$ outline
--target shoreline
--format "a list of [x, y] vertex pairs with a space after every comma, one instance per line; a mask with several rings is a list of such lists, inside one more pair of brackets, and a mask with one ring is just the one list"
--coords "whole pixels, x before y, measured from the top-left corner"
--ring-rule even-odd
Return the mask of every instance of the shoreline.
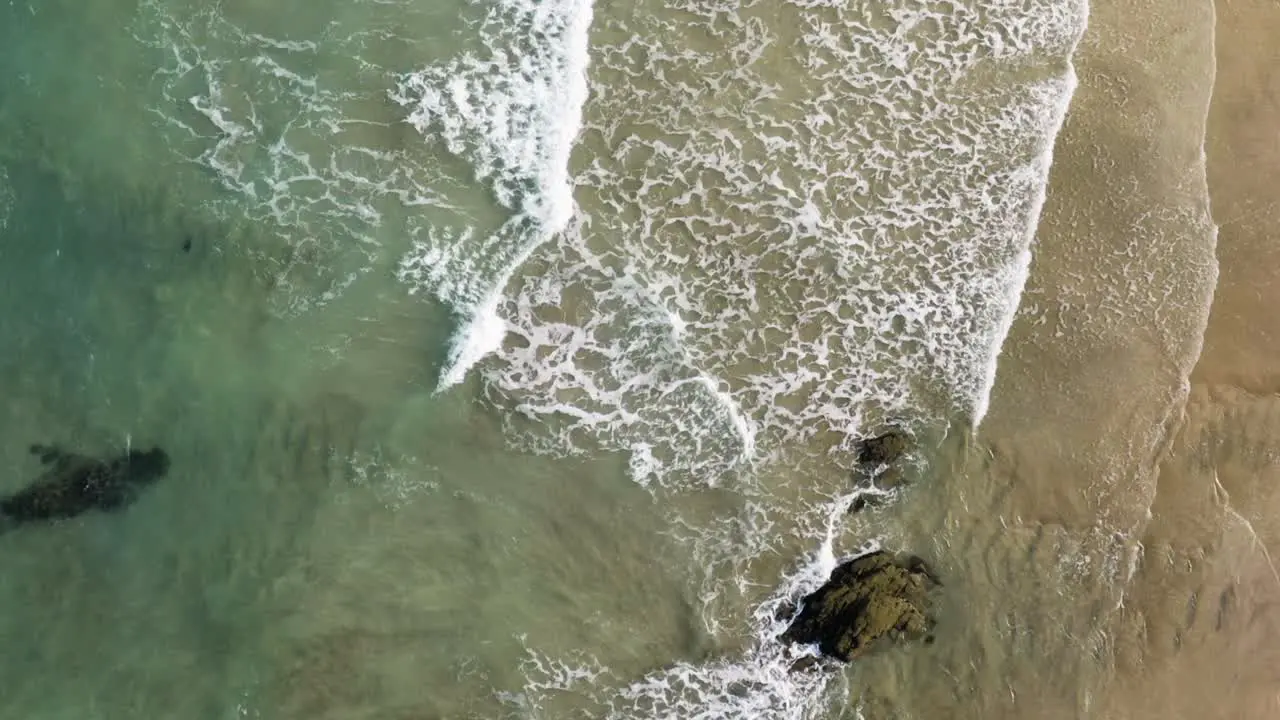
[[[952, 577], [951, 621], [961, 626], [939, 634], [951, 680], [925, 682], [909, 705], [921, 716], [948, 710], [964, 717], [1058, 719], [1103, 716], [1125, 689], [1115, 678], [1120, 656], [1115, 628], [1123, 626], [1143, 559], [1143, 537], [1157, 493], [1157, 467], [1177, 430], [1213, 295], [1217, 269], [1204, 159], [1205, 112], [1189, 117], [1184, 108], [1210, 108], [1213, 18], [1200, 6], [1149, 1], [1138, 4], [1094, 3], [1072, 63], [1079, 82], [1057, 137], [1027, 285], [1000, 355], [1001, 361], [978, 442], [964, 472], [929, 490], [934, 496], [907, 511], [909, 532], [923, 548], [932, 545]], [[932, 669], [924, 656], [908, 660], [915, 677], [937, 677]]]

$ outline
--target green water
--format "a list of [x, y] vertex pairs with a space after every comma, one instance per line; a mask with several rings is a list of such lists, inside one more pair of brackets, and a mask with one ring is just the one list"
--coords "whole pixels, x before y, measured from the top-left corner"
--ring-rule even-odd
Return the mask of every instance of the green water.
[[[445, 309], [409, 292], [394, 276], [408, 220], [422, 211], [382, 197], [383, 220], [367, 243], [308, 216], [310, 235], [244, 210], [217, 173], [195, 162], [152, 109], [167, 107], [153, 75], [166, 53], [134, 37], [154, 9], [129, 2], [0, 7], [0, 204], [0, 491], [17, 490], [40, 472], [26, 446], [54, 442], [94, 455], [156, 444], [173, 456], [169, 476], [128, 510], [13, 531], [0, 541], [0, 717], [26, 719], [499, 717], [543, 701], [527, 687], [540, 657], [569, 657], [587, 647], [623, 679], [706, 650], [692, 604], [688, 553], [668, 538], [656, 500], [626, 478], [621, 458], [561, 462], [506, 450], [497, 420], [477, 409], [475, 384], [432, 395], [454, 318]], [[313, 37], [342, 22], [375, 29], [393, 20], [379, 4], [266, 6], [226, 3], [223, 10], [257, 32]], [[449, 7], [402, 16], [436, 24]], [[402, 127], [385, 127], [384, 144], [406, 143]], [[336, 61], [318, 74], [348, 71]]]

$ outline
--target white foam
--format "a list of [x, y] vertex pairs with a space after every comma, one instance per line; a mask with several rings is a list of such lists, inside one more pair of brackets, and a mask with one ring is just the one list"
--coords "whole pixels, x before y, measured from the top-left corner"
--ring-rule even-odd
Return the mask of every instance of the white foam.
[[[392, 41], [401, 28], [330, 28], [319, 38], [278, 39], [231, 22], [216, 8], [185, 14], [154, 0], [146, 0], [138, 17], [134, 36], [168, 56], [154, 76], [160, 102], [152, 108], [175, 151], [210, 170], [231, 193], [222, 211], [277, 227], [282, 241], [294, 249], [277, 276], [285, 310], [303, 310], [336, 296], [355, 263], [361, 272], [374, 266], [380, 247], [406, 233], [417, 254], [405, 258], [405, 276], [450, 305], [464, 319], [459, 330], [493, 330], [492, 318], [475, 317], [531, 250], [565, 226], [574, 213], [567, 164], [586, 95], [586, 48], [591, 12], [590, 1], [472, 3], [463, 12], [484, 17], [476, 30], [484, 49], [423, 69], [384, 67], [361, 57], [372, 37]], [[419, 147], [405, 146], [384, 110], [388, 94], [405, 108], [407, 120], [426, 135]], [[486, 339], [455, 339], [456, 359], [474, 364]], [[472, 165], [468, 178], [443, 160], [439, 142]], [[469, 365], [446, 369], [445, 377], [461, 378]], [[404, 224], [387, 224], [389, 214]]]
[[1184, 376], [1183, 403], [1185, 403], [1185, 394], [1189, 394], [1190, 374], [1202, 354], [1205, 337], [1218, 284], [1219, 272], [1216, 251], [1220, 227], [1218, 219], [1212, 216], [1212, 205], [1207, 172], [1208, 164], [1206, 143], [1208, 136], [1207, 129], [1213, 104], [1212, 100], [1218, 77], [1217, 50], [1217, 6], [1208, 5], [1212, 23], [1207, 33], [1210, 45], [1208, 54], [1211, 75], [1210, 92], [1206, 94], [1200, 128], [1205, 129], [1201, 134], [1201, 144], [1199, 150], [1199, 174], [1197, 180], [1206, 211], [1209, 237], [1212, 250], [1209, 258], [1211, 266], [1201, 279], [1202, 287], [1206, 288], [1201, 305], [1194, 314], [1197, 324], [1192, 336], [1194, 340], [1186, 355], [1182, 357], [1180, 369]]
[[506, 323], [496, 314], [499, 296], [496, 290], [488, 300], [472, 310], [464, 326], [452, 337], [446, 365], [438, 384], [441, 389], [460, 383], [464, 378], [466, 371], [486, 355], [500, 350], [506, 331]]
[[519, 710], [524, 717], [543, 717], [546, 699], [563, 692], [589, 692], [592, 686], [610, 674], [610, 670], [587, 653], [579, 653], [568, 659], [550, 657], [527, 645], [527, 639], [521, 636], [520, 641], [525, 647], [525, 655], [521, 663], [521, 669], [526, 681], [520, 693], [500, 692], [496, 695], [502, 702]]
[[0, 165], [0, 232], [6, 230], [16, 201], [16, 197], [5, 166]]
[[253, 221], [263, 236], [277, 236], [281, 247], [245, 248], [260, 253], [275, 273], [277, 311], [288, 316], [319, 306], [339, 296], [358, 275], [369, 269], [381, 243], [387, 211], [396, 204], [435, 203], [447, 208], [450, 203], [435, 186], [440, 174], [412, 150], [382, 146], [371, 132], [358, 137], [348, 131], [354, 127], [386, 125], [385, 120], [367, 114], [395, 79], [387, 72], [382, 86], [343, 87], [341, 76], [356, 77], [366, 66], [355, 51], [362, 44], [358, 27], [346, 38], [334, 33], [322, 41], [276, 39], [232, 24], [215, 6], [187, 13], [168, 3], [145, 0], [136, 16], [133, 35], [165, 57], [152, 78], [157, 100], [149, 110], [162, 120], [159, 130], [176, 154], [208, 169], [229, 193], [211, 200], [207, 209], [226, 217]]
[[[1034, 166], [1039, 182], [1033, 195], [1025, 222], [1024, 241], [1026, 249], [1009, 268], [1005, 285], [1006, 301], [998, 323], [989, 342], [990, 358], [984, 365], [985, 373], [976, 393], [971, 412], [972, 430], [976, 432], [987, 411], [998, 368], [998, 360], [1021, 303], [1022, 294], [1030, 274], [1032, 258], [1031, 248], [1048, 189], [1048, 175], [1052, 165], [1054, 145], [1063, 125], [1072, 98], [1078, 85], [1078, 79], [1073, 66], [1069, 65], [1063, 81], [1063, 89], [1046, 125], [1046, 133], [1040, 158]], [[1087, 4], [1081, 22], [1082, 33], [1087, 20]]]
[[590, 0], [504, 0], [495, 3], [480, 32], [485, 49], [482, 53], [463, 53], [450, 61], [403, 76], [393, 97], [410, 111], [407, 120], [425, 136], [442, 140], [452, 153], [467, 160], [478, 179], [489, 184], [498, 202], [517, 216], [500, 231], [464, 244], [431, 244], [429, 238], [405, 263], [419, 265], [448, 259], [449, 273], [426, 288], [466, 317], [458, 333], [485, 332], [486, 338], [454, 338], [450, 364], [442, 375], [439, 390], [458, 382], [477, 361], [500, 346], [491, 342], [496, 322], [491, 301], [534, 248], [566, 228], [575, 211], [567, 165], [587, 95], [587, 46], [592, 7]]
[[[737, 436], [744, 459], [751, 459], [755, 453], [755, 441], [756, 429], [750, 419], [745, 416], [731, 394], [717, 386], [714, 380], [705, 374], [697, 375], [696, 382], [700, 383], [715, 400], [721, 404]], [[680, 331], [673, 327], [673, 333], [678, 343]]]
[[733, 478], [746, 507], [737, 518], [678, 518], [678, 526], [708, 570], [702, 597], [710, 609], [748, 601], [752, 560], [778, 550], [778, 527], [814, 548], [743, 627], [709, 613], [707, 627], [756, 640], [744, 658], [667, 669], [634, 682], [611, 699], [615, 717], [782, 718], [818, 716], [826, 683], [787, 673], [774, 608], [821, 583], [848, 549], [840, 547], [853, 497], [805, 478], [807, 490], [827, 497], [812, 504], [756, 480], [750, 472], [811, 451], [822, 462], [851, 465], [860, 431], [889, 415], [909, 424], [937, 423], [959, 411], [979, 423], [985, 415], [998, 357], [1026, 283], [1033, 232], [1042, 206], [1053, 144], [1075, 84], [1067, 63], [1085, 26], [1084, 2], [963, 4], [894, 3], [873, 20], [859, 6], [821, 1], [792, 3], [786, 34], [738, 12], [738, 3], [670, 0], [664, 11], [605, 18], [617, 44], [597, 47], [598, 91], [587, 109], [589, 143], [576, 181], [579, 200], [590, 214], [580, 229], [535, 252], [536, 275], [513, 277], [510, 297], [500, 309], [517, 341], [486, 365], [487, 398], [536, 422], [511, 424], [514, 436], [532, 450], [586, 453], [600, 446], [630, 451], [633, 476], [656, 487], [692, 492]]
[[[812, 717], [829, 680], [789, 674], [771, 608], [819, 584], [841, 555], [838, 529], [851, 498], [837, 493], [801, 508], [750, 475], [791, 452], [847, 464], [861, 428], [888, 415], [920, 423], [959, 408], [983, 418], [997, 359], [1026, 279], [1030, 233], [1041, 208], [1051, 147], [1075, 78], [1023, 72], [1044, 57], [1050, 70], [1071, 54], [1083, 28], [1083, 2], [996, 2], [977, 7], [910, 0], [883, 7], [874, 22], [861, 6], [827, 0], [792, 1], [786, 33], [744, 13], [735, 0], [671, 0], [652, 14], [616, 5], [594, 55], [600, 86], [587, 115], [583, 162], [571, 178], [568, 158], [584, 122], [590, 0], [499, 0], [464, 7], [485, 14], [476, 29], [482, 48], [399, 76], [359, 59], [366, 29], [321, 43], [276, 39], [232, 26], [213, 11], [178, 20], [148, 1], [146, 40], [169, 54], [156, 80], [167, 103], [156, 108], [178, 152], [216, 173], [253, 219], [272, 223], [300, 249], [350, 241], [372, 249], [385, 240], [387, 209], [398, 203], [413, 247], [398, 270], [411, 292], [428, 292], [450, 304], [461, 318], [438, 386], [456, 384], [481, 361], [486, 398], [505, 411], [510, 436], [531, 450], [580, 454], [604, 448], [629, 452], [632, 477], [660, 491], [732, 486], [744, 499], [740, 516], [677, 520], [708, 570], [703, 596], [710, 607], [748, 597], [747, 565], [776, 548], [778, 527], [814, 548], [743, 627], [710, 615], [707, 626], [757, 639], [744, 658], [658, 671], [606, 697], [616, 717]], [[357, 109], [380, 106], [390, 92], [424, 139], [410, 150], [348, 140], [347, 130], [388, 124]], [[343, 54], [368, 84], [335, 88], [314, 65], [341, 62]], [[437, 144], [464, 161], [473, 178], [454, 177], [429, 149]], [[310, 270], [324, 260], [297, 260], [280, 273], [282, 283]], [[475, 182], [487, 188], [493, 203], [476, 202]], [[598, 675], [569, 675], [554, 680], [597, 682]], [[574, 189], [590, 215], [575, 215]], [[526, 261], [538, 271], [512, 275]], [[312, 291], [300, 303], [329, 295]]]
[[[876, 542], [867, 542], [848, 557], [836, 558], [830, 535], [815, 554], [782, 581], [779, 588], [757, 608], [751, 620], [756, 640], [741, 657], [717, 659], [704, 663], [677, 662], [619, 687], [614, 676], [593, 660], [540, 658], [536, 664], [526, 664], [526, 685], [523, 693], [510, 696], [518, 707], [540, 710], [549, 690], [570, 690], [608, 709], [602, 716], [618, 720], [647, 720], [697, 718], [704, 720], [737, 720], [741, 718], [763, 718], [769, 720], [809, 720], [823, 716], [823, 700], [849, 696], [849, 687], [838, 693], [831, 693], [843, 684], [840, 674], [828, 672], [792, 672], [792, 665], [798, 658], [818, 655], [817, 647], [790, 647], [778, 640], [789, 622], [780, 609], [818, 588], [840, 561], [881, 549]], [[848, 510], [837, 502], [827, 508], [833, 513], [843, 514]]]
[[[981, 135], [952, 143], [945, 135], [929, 146], [956, 147], [958, 168], [949, 168], [944, 153], [930, 180], [911, 178], [889, 164], [882, 208], [871, 205], [855, 215], [831, 206], [832, 200], [783, 178], [828, 174], [825, 158], [808, 159], [790, 149], [770, 155], [800, 160], [796, 168], [776, 168], [727, 153], [722, 131], [714, 132], [705, 147], [655, 142], [648, 147], [655, 155], [640, 186], [661, 197], [680, 187], [676, 200], [641, 208], [641, 222], [631, 228], [610, 228], [609, 243], [594, 248], [590, 239], [566, 237], [547, 262], [558, 269], [551, 280], [526, 281], [505, 312], [531, 349], [508, 354], [491, 381], [520, 398], [523, 408], [587, 385], [581, 366], [534, 370], [533, 365], [571, 357], [545, 351], [556, 339], [539, 329], [543, 308], [558, 307], [568, 294], [599, 299], [583, 335], [608, 335], [590, 348], [611, 367], [589, 383], [592, 403], [624, 402], [646, 378], [677, 382], [642, 372], [623, 378], [618, 371], [654, 366], [662, 360], [616, 362], [636, 352], [671, 354], [698, 376], [721, 378], [714, 390], [730, 414], [738, 445], [754, 456], [762, 432], [773, 448], [830, 430], [850, 438], [842, 449], [849, 451], [862, 404], [871, 401], [886, 413], [926, 404], [913, 380], [923, 376], [936, 391], [981, 416], [994, 371], [992, 362], [1016, 308], [1039, 201], [1029, 196], [1042, 192], [1048, 164], [1031, 157], [1029, 166], [993, 167], [991, 177], [974, 176], [974, 147], [998, 159], [1003, 149]], [[1040, 98], [1060, 107], [1068, 95], [1058, 81], [1031, 88], [1032, 105], [1011, 106], [982, 131], [1003, 144], [1006, 135], [1049, 142], [1060, 119]], [[613, 189], [635, 181], [597, 162], [578, 182], [621, 216], [632, 211]], [[805, 297], [783, 301], [781, 317], [763, 313], [761, 287], [794, 284]], [[850, 142], [844, 128], [838, 143], [881, 162], [896, 161], [871, 138]], [[675, 346], [641, 340], [617, 328], [665, 325], [656, 335], [674, 339]], [[647, 440], [618, 424], [594, 429], [609, 443]], [[663, 229], [698, 225], [703, 246], [670, 248], [682, 238]], [[708, 203], [713, 194], [743, 200], [715, 212], [681, 208]], [[738, 239], [769, 234], [768, 224], [789, 228], [756, 250]], [[631, 318], [637, 299], [662, 310], [639, 325]], [[852, 192], [871, 192], [862, 177], [836, 175], [825, 183], [853, 183]], [[713, 189], [695, 175], [711, 169], [730, 179]], [[792, 267], [765, 268], [768, 256], [788, 257]], [[750, 201], [764, 184], [773, 197]], [[916, 171], [924, 154], [901, 163]], [[908, 234], [924, 235], [916, 245], [903, 243]], [[626, 406], [602, 416], [627, 417]], [[848, 160], [874, 174], [876, 165]], [[624, 140], [618, 158], [631, 151]]]

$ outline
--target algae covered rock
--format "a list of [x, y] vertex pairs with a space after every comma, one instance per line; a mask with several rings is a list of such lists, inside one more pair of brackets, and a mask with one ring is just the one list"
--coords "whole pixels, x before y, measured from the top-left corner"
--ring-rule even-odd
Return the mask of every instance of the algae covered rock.
[[888, 552], [877, 551], [846, 562], [837, 567], [823, 586], [802, 599], [799, 612], [780, 638], [787, 643], [816, 644], [823, 655], [847, 662], [865, 653], [884, 637], [922, 637], [932, 624], [928, 611], [928, 592], [938, 582], [922, 559], [912, 556], [899, 559]]

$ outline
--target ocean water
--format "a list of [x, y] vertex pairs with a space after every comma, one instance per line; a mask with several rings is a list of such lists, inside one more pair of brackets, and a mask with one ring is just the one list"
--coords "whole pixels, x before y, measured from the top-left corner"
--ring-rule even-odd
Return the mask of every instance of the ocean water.
[[[881, 663], [828, 674], [789, 674], [774, 611], [818, 585], [839, 559], [880, 544], [912, 550], [977, 579], [988, 561], [1039, 572], [1082, 550], [1050, 532], [1024, 558], [995, 545], [965, 546], [950, 494], [933, 492], [948, 477], [982, 478], [990, 454], [976, 444], [1028, 278], [1056, 140], [1078, 82], [1072, 62], [1089, 14], [1084, 1], [946, 2], [476, 0], [315, 2], [119, 0], [0, 7], [0, 335], [2, 490], [17, 489], [38, 470], [26, 446], [50, 441], [98, 452], [158, 443], [173, 455], [171, 476], [128, 511], [17, 532], [0, 539], [0, 716], [30, 718], [695, 718], [982, 717], [1042, 647], [1006, 627], [982, 632], [946, 624], [1008, 589], [972, 578], [943, 599], [937, 643], [887, 652]], [[908, 471], [918, 481], [880, 512], [850, 516], [855, 441], [892, 422], [921, 439]], [[1071, 600], [1056, 587], [1021, 588], [1026, 598]]]

